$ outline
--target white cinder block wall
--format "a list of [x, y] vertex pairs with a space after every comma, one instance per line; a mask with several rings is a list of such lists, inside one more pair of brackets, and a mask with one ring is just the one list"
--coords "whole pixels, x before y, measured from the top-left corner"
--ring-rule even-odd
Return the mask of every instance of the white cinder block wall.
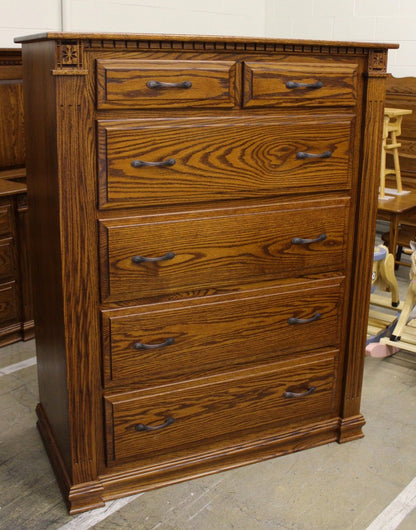
[[389, 71], [396, 76], [416, 76], [416, 0], [169, 0], [0, 0], [0, 47], [12, 47], [14, 36], [41, 32], [49, 30], [115, 32], [204, 34], [257, 36], [330, 40], [342, 40], [384, 42], [396, 42], [400, 44], [400, 50], [389, 52]]

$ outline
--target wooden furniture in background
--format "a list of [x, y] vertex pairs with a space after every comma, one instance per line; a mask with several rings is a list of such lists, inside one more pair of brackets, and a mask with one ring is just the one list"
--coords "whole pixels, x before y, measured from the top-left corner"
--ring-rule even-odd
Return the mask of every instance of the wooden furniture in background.
[[25, 88], [28, 185], [30, 204], [39, 384], [38, 425], [71, 513], [101, 506], [105, 500], [333, 441], [343, 442], [362, 437], [360, 402], [376, 218], [387, 52], [387, 45], [205, 37], [52, 33], [23, 39]]
[[[406, 109], [412, 111], [412, 113], [403, 117], [400, 140], [401, 148], [400, 146], [399, 156], [401, 175], [404, 189], [416, 189], [416, 77], [395, 78], [389, 74], [386, 81], [386, 108], [393, 108]], [[387, 185], [394, 188], [394, 179], [387, 178]], [[394, 165], [392, 160], [388, 160], [387, 167], [393, 169]]]
[[33, 339], [34, 331], [27, 235], [27, 202], [25, 176], [25, 151], [23, 109], [22, 62], [21, 51], [16, 49], [0, 49], [0, 347], [19, 340]]
[[[394, 175], [395, 180], [394, 187], [387, 191], [402, 195], [403, 189], [401, 175], [399, 155], [399, 148], [401, 148], [401, 143], [397, 140], [401, 133], [403, 116], [411, 114], [411, 110], [407, 109], [387, 108], [384, 109], [383, 137], [382, 148], [382, 158], [380, 176], [380, 189], [379, 198], [384, 199], [386, 190], [385, 186], [386, 178], [390, 175]], [[389, 168], [386, 163], [387, 155], [393, 156], [393, 167]]]
[[[408, 263], [400, 260], [401, 251], [400, 247], [402, 246], [403, 240], [408, 231], [400, 228], [402, 226], [406, 226], [416, 216], [416, 190], [412, 190], [409, 194], [401, 195], [388, 200], [378, 199], [378, 205], [377, 216], [379, 219], [389, 221], [389, 232], [383, 234], [382, 238], [389, 250], [389, 252], [395, 256], [396, 264], [401, 264], [408, 265]], [[409, 246], [410, 240], [404, 245]], [[416, 231], [416, 227], [413, 229]]]

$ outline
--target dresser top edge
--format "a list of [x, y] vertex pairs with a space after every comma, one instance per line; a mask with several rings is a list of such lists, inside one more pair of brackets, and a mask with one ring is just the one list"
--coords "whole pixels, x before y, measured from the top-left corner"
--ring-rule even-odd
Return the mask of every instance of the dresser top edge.
[[400, 44], [392, 43], [358, 42], [350, 41], [333, 41], [301, 39], [263, 38], [240, 36], [193, 35], [187, 34], [145, 34], [123, 33], [86, 33], [64, 32], [47, 32], [42, 33], [16, 37], [14, 43], [27, 43], [48, 40], [118, 40], [141, 41], [177, 41], [181, 42], [185, 41], [235, 43], [266, 44], [274, 44], [322, 46], [328, 46], [356, 47], [376, 49], [397, 49]]

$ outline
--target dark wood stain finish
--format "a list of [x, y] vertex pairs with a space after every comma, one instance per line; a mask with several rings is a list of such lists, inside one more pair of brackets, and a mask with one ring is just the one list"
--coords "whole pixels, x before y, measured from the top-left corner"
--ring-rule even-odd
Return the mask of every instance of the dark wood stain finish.
[[25, 146], [24, 135], [22, 55], [20, 49], [0, 49], [0, 283], [2, 303], [0, 305], [0, 347], [21, 340], [33, 339], [34, 329], [28, 248], [27, 232], [28, 228], [26, 187], [25, 178]]
[[[144, 35], [50, 34], [23, 38], [24, 70], [30, 89], [25, 90], [28, 154], [28, 169], [40, 391], [39, 428], [71, 514], [102, 505], [105, 500], [337, 440], [348, 441], [362, 436], [360, 401], [378, 177], [387, 44]], [[302, 85], [287, 88], [289, 81]]]

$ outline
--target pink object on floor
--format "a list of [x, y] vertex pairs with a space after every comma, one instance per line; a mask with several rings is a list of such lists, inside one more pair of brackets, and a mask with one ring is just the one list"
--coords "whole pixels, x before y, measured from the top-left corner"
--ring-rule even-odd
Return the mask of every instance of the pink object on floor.
[[365, 350], [366, 354], [372, 357], [378, 358], [382, 358], [390, 356], [398, 352], [400, 349], [390, 345], [384, 344], [378, 342], [374, 342], [367, 345]]

